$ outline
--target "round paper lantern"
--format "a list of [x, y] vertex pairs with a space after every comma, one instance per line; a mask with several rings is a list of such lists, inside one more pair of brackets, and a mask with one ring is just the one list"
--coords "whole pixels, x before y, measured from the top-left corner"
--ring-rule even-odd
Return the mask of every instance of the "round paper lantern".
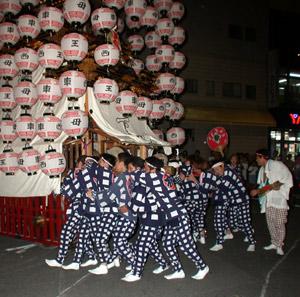
[[41, 29], [40, 27], [38, 18], [32, 15], [31, 15], [25, 14], [27, 15], [22, 15], [18, 18], [17, 22], [17, 26], [21, 37], [28, 39], [26, 40], [31, 40], [35, 38], [39, 35]]
[[7, 175], [13, 175], [19, 170], [19, 166], [18, 162], [19, 154], [13, 151], [14, 150], [10, 147], [5, 147], [3, 151], [0, 155], [0, 171], [4, 172]]
[[39, 64], [45, 68], [48, 69], [58, 69], [62, 64], [64, 59], [63, 54], [61, 47], [56, 44], [52, 43], [47, 43], [49, 44], [45, 44], [39, 48], [38, 52], [39, 60]]
[[93, 90], [94, 92], [95, 98], [101, 103], [109, 103], [113, 102], [116, 98], [119, 92], [119, 88], [117, 82], [111, 79], [107, 78], [99, 78], [94, 84]]
[[86, 56], [88, 52], [88, 42], [86, 38], [82, 35], [77, 33], [69, 33], [71, 34], [64, 35], [62, 39], [61, 40], [61, 49], [62, 49], [65, 60], [70, 61], [82, 61]]
[[134, 21], [138, 21], [144, 14], [147, 6], [147, 4], [145, 0], [126, 0], [124, 8], [125, 14], [129, 17]]
[[26, 81], [20, 81], [14, 88], [14, 96], [16, 103], [22, 107], [23, 108], [31, 108], [37, 101], [37, 92], [36, 87], [32, 82]]
[[21, 71], [26, 73], [27, 72], [32, 73], [38, 66], [39, 65], [37, 52], [34, 50], [30, 48], [25, 47], [18, 50], [17, 50], [14, 56], [16, 65]]
[[225, 128], [221, 127], [216, 127], [209, 131], [209, 132], [207, 136], [207, 143], [209, 147], [212, 151], [217, 151], [221, 153], [222, 155], [224, 149], [228, 144], [228, 134]]
[[156, 32], [161, 38], [163, 42], [167, 42], [168, 41], [168, 37], [173, 34], [174, 29], [174, 25], [172, 21], [168, 18], [161, 18], [163, 19], [159, 19], [156, 24]]
[[177, 71], [181, 69], [185, 66], [186, 60], [186, 58], [184, 54], [178, 51], [175, 51], [174, 58], [169, 64], [169, 68], [174, 70]]
[[146, 58], [146, 64], [145, 62], [147, 70], [151, 71], [152, 72], [158, 72], [162, 67], [162, 66], [161, 62], [159, 62], [157, 57], [155, 56], [157, 55], [148, 55]]
[[84, 111], [77, 109], [73, 109], [75, 110], [69, 110], [63, 113], [62, 118], [62, 130], [68, 135], [72, 137], [79, 137], [85, 133], [87, 131], [88, 127], [88, 116]]
[[44, 153], [46, 154], [41, 155], [40, 162], [40, 167], [43, 173], [47, 175], [51, 178], [58, 177], [63, 173], [66, 167], [66, 160], [63, 154], [58, 152], [55, 149], [51, 148]]
[[156, 84], [158, 88], [161, 92], [166, 92], [170, 91], [175, 87], [176, 79], [174, 75], [170, 73], [163, 73], [159, 74], [156, 80]]
[[161, 130], [157, 129], [153, 129], [152, 131], [154, 134], [157, 139], [158, 137], [158, 139], [163, 141], [164, 139], [164, 134]]
[[0, 55], [0, 76], [1, 76], [5, 79], [11, 79], [16, 76], [19, 70], [15, 63], [15, 60], [13, 55], [7, 54], [2, 54], [4, 55]]
[[0, 23], [0, 39], [4, 44], [8, 46], [12, 46], [16, 44], [19, 41], [20, 37], [17, 26], [13, 23], [9, 22], [2, 22], [4, 23]]
[[135, 115], [136, 115], [138, 119], [145, 119], [149, 118], [149, 116], [152, 111], [152, 101], [150, 98], [141, 96], [139, 98], [138, 96], [137, 106], [137, 110], [136, 108]]
[[40, 80], [37, 85], [37, 93], [38, 99], [46, 105], [51, 105], [55, 104], [62, 98], [62, 94], [58, 80], [53, 78], [46, 78]]
[[149, 31], [145, 36], [145, 41], [146, 47], [152, 50], [157, 48], [158, 47], [162, 44], [162, 42], [158, 34], [154, 31]]
[[0, 87], [0, 108], [3, 110], [11, 111], [16, 105], [16, 103], [14, 97], [14, 92], [12, 87], [10, 86], [2, 86], [4, 87]]
[[171, 9], [173, 2], [173, 0], [154, 0], [154, 6], [159, 13], [163, 16], [165, 16], [170, 9]]
[[178, 24], [178, 23], [182, 18], [184, 16], [185, 10], [184, 6], [181, 2], [175, 1], [177, 2], [174, 2], [171, 8], [168, 12], [168, 17], [172, 20], [174, 24]]
[[159, 120], [163, 118], [165, 114], [165, 107], [164, 103], [160, 100], [153, 100], [152, 103], [152, 110], [149, 116], [149, 119], [152, 120]]
[[30, 114], [24, 113], [25, 114], [21, 114], [19, 118], [16, 119], [16, 135], [23, 141], [31, 141], [36, 135], [36, 123], [35, 121]]
[[94, 56], [96, 63], [100, 66], [113, 66], [117, 64], [119, 60], [120, 54], [120, 53], [119, 49], [115, 46], [111, 44], [102, 44], [95, 49]]
[[86, 91], [87, 83], [87, 82], [86, 78], [83, 72], [78, 71], [74, 70], [69, 70], [71, 71], [66, 71], [62, 73], [59, 79], [59, 82], [61, 90], [63, 95], [69, 98], [73, 98], [76, 99], [84, 95]]
[[161, 45], [156, 49], [155, 54], [160, 62], [164, 64], [169, 64], [174, 58], [175, 53], [174, 48], [170, 45]]
[[172, 95], [173, 94], [176, 95], [176, 96], [181, 94], [184, 91], [185, 83], [184, 79], [178, 76], [175, 77], [176, 80], [175, 87], [170, 91]]
[[172, 127], [172, 128], [168, 130], [166, 134], [166, 138], [169, 143], [173, 145], [182, 145], [185, 141], [185, 131], [183, 128], [177, 127]]
[[104, 7], [102, 7], [93, 11], [91, 17], [92, 28], [94, 32], [103, 31], [108, 31], [110, 30], [116, 25], [117, 19], [116, 15], [113, 9]]
[[5, 143], [9, 143], [13, 142], [16, 138], [17, 137], [15, 129], [15, 123], [9, 116], [5, 116], [0, 122], [0, 139]]
[[120, 113], [125, 117], [129, 117], [133, 115], [137, 108], [137, 95], [131, 91], [125, 90], [126, 91], [121, 91], [115, 101], [116, 103], [116, 110]]
[[125, 0], [102, 0], [102, 2], [105, 6], [119, 10], [123, 8], [125, 4]]
[[20, 0], [20, 3], [21, 5], [26, 7], [31, 10], [31, 8], [32, 8], [38, 5], [39, 4], [39, 0]]
[[45, 141], [53, 141], [61, 135], [62, 131], [62, 127], [61, 120], [52, 113], [44, 113], [42, 117], [38, 118], [36, 121], [37, 131], [37, 135], [43, 139]]
[[153, 28], [156, 24], [158, 20], [158, 14], [155, 8], [151, 6], [148, 6], [144, 14], [141, 18], [140, 20], [141, 26], [143, 26], [149, 29], [149, 28]]
[[64, 17], [68, 23], [75, 27], [82, 25], [87, 21], [89, 17], [91, 12], [91, 8], [90, 4], [88, 0], [68, 0], [64, 1], [63, 9], [63, 13]]
[[144, 40], [142, 36], [140, 35], [132, 35], [127, 38], [129, 39], [127, 39], [130, 45], [132, 51], [136, 53], [142, 50], [144, 46]]
[[141, 26], [140, 21], [141, 20], [137, 20], [135, 21], [130, 18], [130, 16], [126, 16], [125, 20], [126, 26], [127, 24], [128, 29], [135, 32], [139, 30]]
[[38, 16], [39, 22], [41, 29], [42, 30], [46, 32], [53, 33], [57, 32], [62, 28], [64, 24], [64, 20], [63, 13], [59, 8], [46, 6], [40, 9]]
[[166, 119], [170, 119], [173, 114], [174, 114], [176, 110], [176, 106], [174, 101], [172, 99], [168, 98], [165, 98], [161, 99], [161, 100], [165, 107], [165, 112], [164, 116]]
[[123, 19], [122, 18], [118, 18], [117, 21], [117, 31], [118, 33], [122, 33], [123, 32], [125, 27], [125, 23]]
[[176, 108], [174, 113], [171, 117], [170, 119], [173, 121], [177, 121], [181, 119], [183, 117], [184, 113], [184, 108], [182, 104], [178, 102], [175, 102], [175, 106]]
[[31, 146], [26, 146], [21, 150], [24, 150], [20, 153], [18, 161], [19, 167], [23, 172], [30, 176], [31, 175], [35, 175], [40, 168], [40, 162], [39, 164], [40, 158], [40, 153]]
[[13, 15], [17, 15], [20, 11], [22, 7], [21, 6], [19, 0], [1, 0], [0, 5], [0, 12], [1, 10], [4, 14], [5, 15], [9, 14], [15, 16]]
[[177, 48], [181, 45], [182, 45], [185, 40], [185, 30], [181, 27], [176, 26], [174, 29], [173, 33], [169, 36], [168, 42], [176, 48]]
[[134, 70], [136, 75], [139, 75], [142, 70], [144, 70], [144, 68], [145, 66], [143, 61], [139, 59], [133, 59], [132, 66], [133, 70]]

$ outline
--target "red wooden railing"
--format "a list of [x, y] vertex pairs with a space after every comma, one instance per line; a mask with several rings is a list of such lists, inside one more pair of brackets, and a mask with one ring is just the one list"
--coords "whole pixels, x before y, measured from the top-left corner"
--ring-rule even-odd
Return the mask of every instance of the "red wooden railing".
[[29, 197], [25, 198], [9, 197], [0, 197], [0, 234], [3, 235], [17, 237], [23, 239], [42, 243], [46, 245], [58, 245], [61, 230], [66, 218], [65, 213], [68, 204], [66, 200], [59, 195], [51, 195], [44, 197]]

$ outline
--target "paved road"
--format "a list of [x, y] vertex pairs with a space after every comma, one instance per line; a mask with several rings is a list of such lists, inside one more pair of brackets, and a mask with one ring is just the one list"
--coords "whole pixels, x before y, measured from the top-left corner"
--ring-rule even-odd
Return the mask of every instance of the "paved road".
[[[135, 283], [126, 283], [120, 280], [125, 274], [124, 264], [119, 269], [115, 268], [111, 269], [108, 275], [102, 276], [89, 275], [87, 268], [76, 271], [67, 271], [57, 268], [50, 268], [44, 263], [44, 259], [55, 257], [57, 249], [38, 245], [26, 250], [7, 251], [6, 249], [29, 244], [21, 240], [5, 237], [0, 237], [0, 296], [27, 297], [54, 297], [58, 296], [71, 297], [83, 296], [102, 297], [116, 297], [120, 296], [129, 297], [203, 297], [300, 297], [300, 208], [291, 209], [288, 227], [288, 234], [285, 249], [286, 254], [282, 257], [276, 255], [274, 251], [265, 251], [261, 248], [268, 243], [266, 225], [263, 215], [259, 214], [257, 208], [254, 207], [253, 218], [257, 241], [257, 249], [255, 253], [249, 253], [245, 252], [247, 245], [243, 241], [242, 233], [237, 233], [234, 239], [226, 242], [223, 250], [217, 253], [210, 252], [208, 248], [214, 244], [214, 235], [211, 229], [205, 246], [199, 244], [199, 250], [210, 267], [210, 272], [204, 280], [198, 281], [189, 278], [196, 270], [192, 263], [182, 255], [182, 260], [186, 274], [186, 279], [169, 281], [164, 279], [161, 275], [157, 276], [152, 274], [154, 263], [150, 261], [147, 263], [143, 278]], [[66, 262], [70, 261], [69, 257]]]

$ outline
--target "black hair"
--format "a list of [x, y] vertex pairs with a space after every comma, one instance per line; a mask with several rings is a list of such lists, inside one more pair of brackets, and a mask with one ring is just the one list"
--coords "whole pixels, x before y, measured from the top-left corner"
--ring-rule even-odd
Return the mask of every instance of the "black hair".
[[85, 163], [85, 161], [88, 156], [86, 155], [83, 155], [79, 156], [76, 162], [77, 165], [79, 162]]
[[103, 153], [101, 156], [101, 158], [105, 159], [107, 161], [111, 164], [111, 168], [112, 167], [115, 165], [116, 161], [116, 157], [108, 153]]
[[145, 162], [148, 163], [149, 166], [153, 168], [157, 168], [155, 169], [160, 170], [163, 166], [164, 168], [164, 162], [161, 160], [155, 157], [151, 156], [151, 157], [146, 158]]
[[125, 164], [125, 166], [128, 161], [132, 156], [133, 155], [131, 155], [127, 152], [122, 152], [118, 154], [118, 158], [117, 158], [119, 162], [124, 162]]
[[141, 158], [137, 156], [131, 156], [125, 163], [126, 166], [128, 166], [128, 164], [131, 164], [137, 168], [143, 168], [144, 166], [145, 160], [144, 160]]
[[268, 150], [264, 148], [262, 149], [260, 149], [256, 151], [256, 155], [260, 155], [264, 157], [265, 159], [269, 159], [270, 158], [270, 154]]

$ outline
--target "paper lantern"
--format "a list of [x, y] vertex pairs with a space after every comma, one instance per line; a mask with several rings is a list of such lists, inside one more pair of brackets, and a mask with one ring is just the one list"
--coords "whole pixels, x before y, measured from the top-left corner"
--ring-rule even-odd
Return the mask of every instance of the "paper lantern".
[[173, 121], [177, 121], [181, 119], [183, 117], [184, 113], [184, 108], [182, 104], [178, 102], [175, 102], [175, 106], [176, 108], [174, 113], [173, 114], [170, 119]]
[[37, 96], [37, 92], [36, 87], [32, 82], [26, 81], [20, 81], [14, 88], [14, 97], [17, 104], [24, 108], [30, 108], [36, 103], [38, 98]]
[[7, 175], [13, 175], [19, 170], [19, 166], [18, 162], [19, 154], [13, 151], [14, 150], [10, 147], [5, 147], [3, 151], [0, 155], [0, 171], [4, 172]]
[[162, 131], [158, 129], [153, 129], [152, 131], [154, 134], [157, 139], [158, 137], [158, 139], [163, 141], [164, 139], [164, 135], [163, 131]]
[[161, 45], [156, 49], [155, 54], [160, 62], [164, 64], [169, 64], [174, 58], [175, 52], [174, 48], [170, 45]]
[[13, 88], [10, 86], [2, 86], [4, 87], [0, 87], [0, 108], [3, 110], [12, 110], [16, 105], [16, 101], [15, 101]]
[[2, 11], [5, 15], [9, 14], [13, 15], [17, 15], [20, 11], [22, 7], [21, 6], [19, 0], [1, 0], [0, 5], [0, 11]]
[[0, 22], [2, 22], [4, 18], [4, 14], [1, 10], [0, 12]]
[[69, 33], [71, 34], [64, 35], [61, 40], [61, 49], [62, 49], [65, 60], [70, 61], [82, 61], [86, 56], [88, 52], [88, 42], [86, 38], [82, 35], [77, 33]]
[[40, 1], [38, 0], [19, 0], [19, 1], [22, 6], [29, 7], [29, 9], [38, 5]]
[[32, 15], [25, 14], [27, 15], [22, 15], [18, 18], [17, 22], [17, 26], [21, 37], [26, 38], [30, 40], [36, 38], [39, 34], [41, 29], [40, 27], [38, 18]]
[[152, 72], [158, 72], [162, 67], [162, 66], [161, 62], [159, 62], [157, 57], [155, 56], [157, 55], [149, 55], [146, 57], [146, 61], [145, 63], [147, 70], [151, 71]]
[[181, 45], [182, 45], [185, 40], [185, 30], [181, 27], [176, 26], [174, 29], [173, 33], [169, 36], [168, 42], [176, 48], [177, 48]]
[[168, 12], [168, 17], [172, 20], [175, 25], [181, 20], [184, 15], [185, 11], [185, 9], [184, 5], [180, 2], [176, 1], [177, 2], [174, 2], [171, 8]]
[[130, 45], [132, 51], [135, 52], [139, 52], [143, 49], [144, 45], [144, 40], [142, 36], [140, 35], [132, 35], [127, 38], [129, 39], [127, 39]]
[[158, 14], [155, 8], [151, 6], [148, 6], [144, 14], [141, 18], [140, 20], [141, 26], [143, 26], [149, 29], [149, 28], [153, 28], [156, 24], [158, 20]]
[[134, 21], [138, 21], [144, 14], [147, 6], [147, 4], [145, 0], [126, 0], [124, 8], [125, 14], [129, 17]]
[[110, 30], [116, 25], [117, 19], [116, 15], [113, 9], [104, 7], [102, 7], [95, 10], [94, 10], [91, 16], [92, 29], [96, 32], [101, 31], [108, 31]]
[[209, 147], [212, 151], [217, 151], [223, 154], [223, 151], [228, 144], [228, 134], [225, 128], [221, 127], [216, 127], [212, 129], [211, 129], [208, 134], [207, 137], [207, 143]]
[[66, 167], [66, 160], [63, 154], [58, 152], [54, 149], [51, 148], [44, 153], [46, 154], [42, 154], [40, 158], [40, 167], [43, 173], [47, 175], [51, 178], [58, 177], [63, 173]]
[[35, 121], [30, 114], [24, 113], [25, 114], [21, 114], [19, 118], [16, 119], [16, 135], [23, 141], [31, 141], [36, 135], [36, 123]]
[[9, 54], [2, 54], [4, 55], [0, 55], [0, 76], [1, 76], [6, 79], [11, 79], [16, 76], [19, 70], [15, 62], [14, 56]]
[[88, 0], [66, 0], [65, 2], [64, 0], [63, 11], [63, 15], [67, 22], [74, 26], [82, 25], [87, 21], [89, 17], [91, 12], [91, 8], [90, 4]]
[[37, 85], [37, 93], [38, 99], [46, 105], [50, 104], [51, 105], [55, 104], [62, 98], [62, 94], [58, 80], [53, 78], [46, 78], [40, 80]]
[[78, 71], [74, 70], [69, 70], [71, 71], [66, 71], [62, 73], [59, 79], [59, 82], [61, 90], [63, 95], [69, 98], [73, 98], [76, 99], [84, 95], [86, 91], [87, 83], [87, 82], [86, 78], [83, 72]]
[[180, 70], [185, 66], [186, 62], [186, 58], [184, 54], [178, 51], [175, 51], [173, 60], [169, 63], [169, 67], [170, 69], [174, 69], [176, 71]]
[[124, 18], [118, 18], [117, 21], [117, 31], [118, 33], [122, 33], [123, 32], [125, 27], [125, 23], [123, 19]]
[[105, 6], [119, 10], [123, 8], [125, 4], [125, 0], [102, 0], [102, 2]]
[[117, 82], [111, 79], [105, 78], [99, 78], [94, 84], [93, 90], [94, 92], [95, 98], [101, 103], [109, 103], [113, 102], [116, 98], [119, 92], [119, 88]]
[[47, 43], [49, 44], [45, 44], [39, 48], [38, 52], [39, 60], [39, 64], [45, 68], [48, 69], [58, 69], [62, 64], [64, 59], [63, 54], [61, 47], [56, 44], [52, 43]]
[[152, 110], [149, 116], [149, 119], [152, 120], [159, 120], [163, 118], [165, 114], [165, 107], [164, 103], [160, 100], [153, 100], [152, 103]]
[[94, 56], [96, 63], [100, 66], [113, 66], [117, 64], [119, 60], [120, 54], [120, 53], [119, 49], [115, 46], [111, 44], [102, 44], [95, 49]]
[[132, 67], [135, 72], [136, 75], [139, 75], [142, 70], [144, 70], [144, 68], [145, 66], [143, 61], [139, 59], [133, 59], [132, 63]]
[[30, 176], [31, 175], [35, 175], [40, 168], [40, 162], [39, 164], [40, 158], [40, 154], [35, 148], [34, 150], [32, 146], [25, 146], [19, 156], [18, 162], [20, 170]]
[[54, 33], [59, 31], [64, 25], [64, 21], [63, 12], [59, 9], [55, 7], [53, 7], [45, 6], [40, 9], [38, 16], [39, 22], [41, 29], [42, 30], [46, 32], [50, 32]]
[[173, 2], [173, 0], [154, 0], [154, 6], [159, 13], [163, 16], [165, 16], [167, 12], [171, 9]]
[[21, 71], [26, 72], [32, 73], [38, 66], [39, 64], [38, 59], [38, 55], [36, 51], [30, 48], [25, 47], [18, 50], [17, 50], [14, 56], [16, 65]]
[[182, 145], [185, 141], [185, 131], [183, 128], [177, 127], [172, 127], [172, 128], [168, 130], [166, 134], [166, 138], [169, 143], [173, 145]]
[[166, 92], [170, 91], [175, 87], [176, 79], [174, 75], [170, 73], [162, 73], [160, 74], [159, 74], [156, 80], [156, 85], [161, 92]]
[[17, 137], [15, 129], [15, 123], [9, 116], [5, 116], [0, 122], [0, 139], [5, 143], [9, 143], [13, 142], [16, 138]]
[[138, 31], [140, 28], [141, 27], [140, 20], [133, 20], [129, 17], [131, 16], [126, 16], [125, 21], [126, 24], [129, 30], [136, 31]]
[[165, 107], [165, 112], [164, 116], [166, 119], [170, 119], [173, 114], [174, 114], [176, 110], [176, 106], [174, 101], [172, 99], [168, 98], [165, 98], [161, 99], [161, 100]]
[[85, 133], [87, 131], [88, 127], [88, 116], [84, 111], [76, 109], [72, 110], [69, 110], [63, 113], [62, 118], [62, 130], [68, 135], [72, 137], [79, 137]]
[[162, 18], [157, 21], [155, 29], [156, 33], [160, 36], [163, 42], [165, 42], [167, 41], [169, 36], [172, 35], [172, 34], [174, 30], [174, 25], [172, 21], [168, 18]]
[[14, 45], [19, 41], [20, 37], [17, 26], [13, 23], [9, 22], [2, 22], [4, 23], [0, 23], [0, 40], [5, 44], [9, 46], [13, 46]]
[[136, 115], [138, 119], [145, 119], [149, 118], [149, 116], [152, 111], [152, 101], [150, 98], [141, 96], [139, 98], [138, 96], [137, 106], [137, 110], [136, 108], [135, 115]]
[[61, 120], [53, 114], [51, 113], [44, 113], [42, 117], [41, 117], [36, 120], [37, 131], [37, 135], [43, 139], [45, 141], [53, 141], [61, 135], [62, 131], [62, 127]]
[[176, 83], [175, 81], [175, 86], [170, 92], [175, 95], [179, 95], [184, 91], [185, 83], [184, 79], [178, 76], [175, 77]]
[[158, 34], [154, 31], [149, 31], [145, 36], [145, 41], [146, 47], [152, 50], [158, 48], [162, 43], [162, 42]]
[[129, 117], [133, 115], [137, 108], [137, 95], [131, 91], [125, 90], [126, 91], [121, 91], [115, 101], [116, 105], [116, 110], [120, 113], [125, 117]]

